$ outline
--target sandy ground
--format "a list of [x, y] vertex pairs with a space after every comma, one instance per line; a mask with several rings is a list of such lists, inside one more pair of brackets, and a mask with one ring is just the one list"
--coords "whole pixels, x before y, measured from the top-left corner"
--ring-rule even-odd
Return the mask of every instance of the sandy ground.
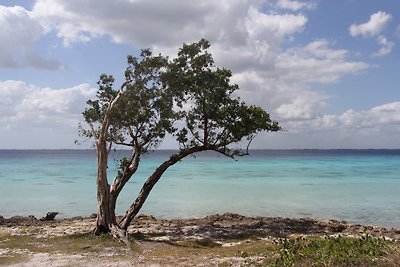
[[[247, 255], [243, 257], [239, 250], [244, 243], [257, 240], [266, 244], [271, 244], [280, 238], [294, 238], [318, 235], [335, 235], [358, 236], [367, 234], [400, 241], [400, 230], [358, 225], [352, 225], [337, 221], [320, 221], [309, 219], [272, 218], [258, 217], [246, 217], [236, 214], [225, 214], [221, 215], [214, 215], [199, 219], [171, 220], [158, 220], [151, 216], [140, 215], [128, 230], [131, 235], [135, 240], [135, 252], [123, 245], [115, 247], [107, 247], [100, 251], [85, 251], [84, 246], [80, 252], [66, 253], [60, 253], [56, 251], [34, 252], [27, 249], [0, 249], [0, 257], [11, 253], [24, 255], [24, 261], [10, 266], [254, 266], [264, 263], [265, 257]], [[0, 233], [16, 236], [30, 235], [39, 238], [63, 237], [81, 233], [88, 233], [94, 228], [95, 218], [76, 218], [51, 221], [41, 221], [31, 217], [13, 217], [6, 220], [0, 216]], [[183, 254], [180, 245], [189, 240], [193, 244], [210, 243], [220, 248], [213, 250], [186, 249]], [[237, 247], [237, 253], [232, 254], [224, 252], [223, 248], [234, 251]]]

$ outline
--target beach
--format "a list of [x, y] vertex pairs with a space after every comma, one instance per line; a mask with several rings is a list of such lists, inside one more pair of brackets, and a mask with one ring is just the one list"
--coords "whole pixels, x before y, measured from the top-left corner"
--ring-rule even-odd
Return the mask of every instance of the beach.
[[[337, 221], [319, 221], [305, 218], [295, 219], [277, 217], [273, 218], [259, 217], [248, 217], [237, 214], [228, 213], [220, 215], [213, 215], [197, 219], [185, 219], [165, 220], [146, 215], [141, 215], [136, 218], [129, 229], [132, 245], [129, 247], [109, 237], [95, 237], [92, 233], [95, 221], [95, 216], [83, 218], [59, 219], [51, 221], [42, 221], [32, 217], [24, 217], [18, 216], [6, 219], [0, 217], [0, 265], [15, 266], [198, 266], [262, 266], [272, 262], [278, 258], [279, 254], [272, 248], [284, 239], [293, 240], [299, 240], [331, 236], [354, 237], [361, 238], [366, 236], [393, 241], [396, 245], [400, 239], [400, 230], [383, 228], [371, 226], [353, 225]], [[384, 266], [396, 266], [394, 261], [400, 259], [400, 253], [383, 259]]]

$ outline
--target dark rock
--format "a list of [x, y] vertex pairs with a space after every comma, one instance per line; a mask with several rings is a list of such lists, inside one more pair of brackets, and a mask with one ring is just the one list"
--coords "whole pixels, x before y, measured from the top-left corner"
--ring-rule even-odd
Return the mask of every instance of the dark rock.
[[48, 212], [45, 217], [44, 217], [39, 220], [44, 221], [53, 221], [55, 218], [57, 214], [58, 216], [59, 212]]
[[331, 226], [331, 231], [334, 232], [343, 232], [347, 227], [345, 225], [341, 224], [337, 225], [335, 225]]
[[5, 219], [5, 224], [8, 226], [24, 225], [25, 226], [37, 225], [39, 222], [39, 220], [35, 217], [31, 215], [27, 217], [23, 216], [14, 216], [8, 219]]
[[248, 228], [253, 229], [257, 229], [262, 227], [263, 225], [264, 227], [264, 222], [260, 220], [256, 222], [248, 225]]
[[150, 215], [140, 214], [135, 218], [139, 220], [144, 220], [157, 221], [157, 220], [154, 216]]

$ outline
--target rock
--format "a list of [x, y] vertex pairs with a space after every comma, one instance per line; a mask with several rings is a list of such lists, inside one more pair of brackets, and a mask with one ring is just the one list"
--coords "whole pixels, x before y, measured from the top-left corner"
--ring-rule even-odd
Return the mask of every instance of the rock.
[[263, 225], [264, 227], [264, 222], [260, 220], [258, 221], [248, 225], [248, 228], [253, 229], [257, 229], [262, 227]]
[[44, 217], [39, 220], [44, 221], [53, 221], [55, 218], [57, 214], [58, 216], [59, 212], [48, 212], [45, 217]]
[[31, 215], [27, 217], [21, 216], [14, 216], [8, 219], [5, 219], [5, 224], [9, 226], [19, 225], [23, 225], [27, 226], [36, 225], [38, 224], [38, 219], [35, 217]]

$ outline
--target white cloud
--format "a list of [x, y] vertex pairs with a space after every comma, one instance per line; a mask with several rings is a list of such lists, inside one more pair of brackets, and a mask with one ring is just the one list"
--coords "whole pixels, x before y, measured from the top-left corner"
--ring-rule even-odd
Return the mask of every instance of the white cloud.
[[348, 134], [356, 132], [361, 133], [367, 133], [368, 131], [377, 132], [383, 132], [388, 127], [394, 127], [400, 134], [400, 102], [393, 102], [391, 103], [385, 104], [371, 108], [370, 110], [362, 111], [355, 111], [351, 109], [339, 115], [328, 115], [320, 116], [315, 119], [304, 122], [298, 121], [293, 123], [294, 128], [301, 129], [309, 128], [315, 131], [325, 131], [329, 130], [336, 131], [341, 131]]
[[384, 56], [390, 53], [391, 53], [392, 50], [394, 46], [394, 42], [389, 41], [385, 36], [381, 35], [382, 36], [379, 36], [377, 40], [381, 47], [378, 51], [372, 54], [374, 56], [378, 56], [376, 57], [383, 56]]
[[315, 111], [320, 109], [325, 106], [324, 100], [327, 98], [322, 95], [315, 92], [309, 91], [303, 91], [301, 95], [293, 96], [291, 102], [286, 104], [283, 104], [276, 109], [276, 112], [279, 117], [284, 120], [307, 120], [312, 119], [316, 116]]
[[358, 36], [367, 37], [377, 37], [377, 42], [381, 47], [378, 51], [373, 53], [372, 56], [377, 57], [383, 56], [389, 54], [392, 50], [394, 46], [394, 43], [388, 40], [385, 36], [381, 34], [388, 24], [392, 17], [391, 15], [381, 11], [372, 14], [369, 21], [367, 23], [359, 24], [352, 24], [349, 28], [350, 35], [354, 37]]
[[28, 127], [26, 126], [50, 128], [55, 129], [60, 127], [65, 128], [72, 128], [76, 129], [78, 121], [81, 119], [81, 114], [84, 109], [86, 100], [95, 96], [96, 90], [92, 88], [87, 84], [83, 84], [70, 88], [61, 89], [41, 88], [20, 81], [8, 80], [6, 81], [0, 81], [0, 123], [9, 128]]
[[230, 4], [235, 5], [240, 4], [241, 0], [231, 1], [190, 1], [178, 0], [164, 1], [160, 0], [148, 1], [116, 1], [111, 4], [108, 0], [88, 1], [83, 2], [76, 0], [65, 1], [57, 0], [37, 0], [33, 10], [35, 16], [45, 24], [47, 28], [56, 30], [58, 37], [63, 38], [65, 46], [75, 42], [87, 42], [98, 35], [109, 35], [115, 43], [130, 43], [139, 46], [149, 46], [149, 44], [169, 44], [178, 40], [182, 41], [191, 36], [191, 41], [197, 39], [205, 27], [207, 19], [221, 13], [230, 8]]
[[[313, 89], [315, 85], [338, 82], [345, 76], [357, 74], [370, 67], [366, 62], [349, 60], [349, 52], [344, 49], [335, 49], [333, 43], [323, 39], [315, 40], [300, 46], [290, 47], [297, 35], [306, 29], [308, 18], [303, 14], [288, 14], [282, 8], [294, 11], [316, 7], [312, 2], [288, 1], [278, 1], [281, 9], [265, 11], [265, 1], [226, 0], [220, 1], [207, 0], [199, 1], [173, 0], [168, 1], [160, 0], [147, 1], [143, 0], [110, 2], [105, 0], [89, 1], [37, 0], [30, 16], [36, 22], [40, 22], [43, 31], [53, 31], [68, 46], [78, 43], [84, 43], [100, 36], [108, 36], [113, 42], [130, 44], [136, 47], [150, 47], [156, 52], [161, 52], [172, 55], [183, 42], [193, 42], [203, 37], [209, 39], [213, 45], [211, 49], [217, 64], [232, 69], [234, 76], [232, 80], [241, 86], [240, 96], [250, 103], [260, 105], [268, 109], [274, 119], [282, 120], [287, 131], [295, 131], [311, 123], [318, 125], [327, 129], [333, 125], [344, 125], [345, 117], [354, 119], [355, 115], [350, 112], [341, 119], [334, 115], [320, 116], [321, 109], [326, 106], [329, 96]], [[65, 89], [38, 88], [32, 85], [21, 84], [23, 98], [16, 105], [14, 97], [8, 96], [13, 112], [7, 116], [0, 116], [0, 120], [9, 124], [24, 120], [45, 123], [59, 123], [66, 122], [70, 125], [76, 122], [82, 111], [88, 92], [94, 93], [87, 84]], [[380, 36], [376, 32], [382, 32], [385, 26], [384, 19], [376, 19], [378, 13], [365, 26], [355, 25], [357, 34], [363, 36]]]
[[353, 74], [357, 73], [369, 67], [369, 65], [363, 62], [356, 62], [348, 61], [346, 57], [348, 53], [346, 50], [337, 50], [330, 48], [330, 43], [325, 40], [318, 40], [309, 44], [304, 47], [292, 48], [281, 54], [276, 63], [276, 69], [280, 72], [281, 78], [291, 82], [314, 83], [330, 83], [339, 81], [344, 75]]
[[254, 143], [254, 147], [260, 146], [264, 143], [269, 143], [271, 148], [349, 148], [388, 148], [392, 149], [400, 146], [400, 140], [398, 137], [400, 133], [400, 102], [394, 102], [370, 108], [372, 109], [361, 111], [356, 111], [351, 109], [339, 114], [320, 115], [308, 120], [284, 120], [280, 123], [287, 131], [278, 135], [265, 134], [258, 137]]
[[244, 88], [240, 93], [245, 100], [252, 103], [260, 105], [268, 109], [277, 120], [299, 120], [312, 119], [319, 115], [320, 110], [327, 105], [326, 102], [329, 96], [323, 93], [312, 90], [314, 84], [338, 82], [343, 76], [359, 73], [370, 66], [364, 62], [350, 61], [347, 60], [348, 52], [345, 50], [337, 50], [330, 48], [331, 44], [325, 40], [319, 40], [302, 47], [298, 47], [289, 49], [279, 54], [264, 65], [260, 64], [258, 68], [244, 70], [234, 75], [233, 80]]
[[303, 15], [283, 14], [276, 14], [272, 13], [270, 14], [264, 13], [252, 6], [251, 6], [245, 19], [243, 25], [250, 38], [253, 39], [262, 40], [268, 38], [272, 38], [266, 36], [271, 36], [278, 41], [282, 41], [284, 37], [293, 34], [302, 30], [307, 22], [307, 18]]
[[218, 40], [222, 41], [228, 38], [231, 42], [242, 43], [246, 41], [242, 35], [245, 30], [248, 35], [256, 36], [273, 33], [274, 37], [281, 38], [298, 31], [303, 28], [307, 20], [306, 16], [287, 14], [268, 14], [261, 12], [257, 6], [253, 5], [251, 1], [236, 0], [226, 1], [214, 1], [208, 0], [196, 1], [173, 0], [166, 2], [161, 0], [145, 1], [141, 0], [133, 1], [119, 1], [112, 4], [105, 0], [84, 2], [76, 0], [65, 1], [57, 0], [38, 0], [33, 9], [33, 14], [49, 30], [55, 30], [58, 36], [63, 39], [66, 46], [75, 42], [86, 42], [100, 35], [109, 35], [115, 43], [129, 43], [138, 46], [178, 46], [183, 42], [195, 41], [205, 36], [212, 41]]
[[45, 69], [57, 69], [61, 67], [60, 63], [53, 59], [46, 59], [39, 55], [35, 49], [34, 45], [37, 40], [45, 33], [45, 29], [32, 17], [32, 13], [19, 6], [10, 7], [0, 6], [0, 68], [18, 68], [29, 67]]
[[306, 2], [290, 0], [278, 0], [277, 5], [277, 7], [285, 9], [288, 9], [293, 11], [297, 11], [301, 9], [312, 9], [316, 8], [317, 4], [312, 2]]
[[375, 13], [370, 16], [370, 20], [368, 22], [361, 24], [353, 24], [349, 27], [349, 31], [351, 36], [355, 37], [360, 35], [364, 37], [372, 37], [380, 35], [384, 29], [385, 29], [392, 17], [391, 15], [386, 13], [387, 12], [378, 11], [380, 12]]

